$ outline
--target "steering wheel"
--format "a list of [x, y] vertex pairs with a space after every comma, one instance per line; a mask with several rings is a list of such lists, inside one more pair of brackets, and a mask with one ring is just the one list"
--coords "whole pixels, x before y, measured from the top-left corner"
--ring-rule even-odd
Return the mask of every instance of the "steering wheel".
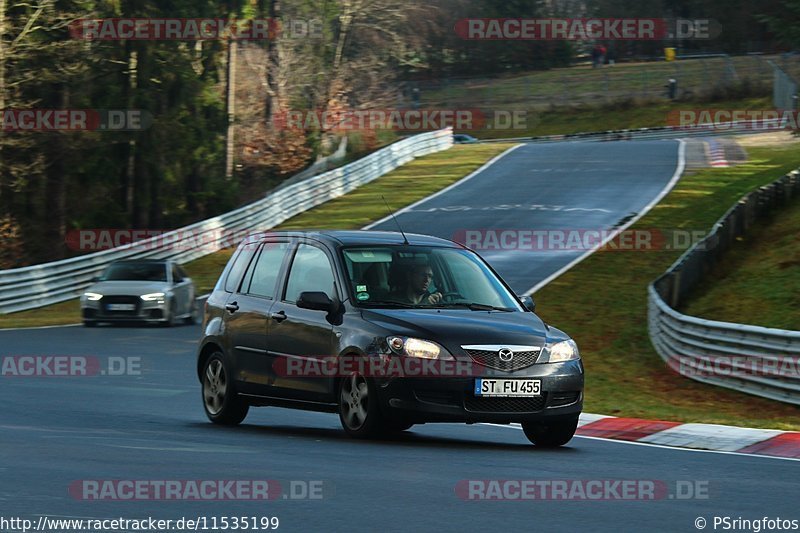
[[456, 291], [442, 293], [442, 301], [451, 302], [458, 300], [463, 300], [465, 296]]

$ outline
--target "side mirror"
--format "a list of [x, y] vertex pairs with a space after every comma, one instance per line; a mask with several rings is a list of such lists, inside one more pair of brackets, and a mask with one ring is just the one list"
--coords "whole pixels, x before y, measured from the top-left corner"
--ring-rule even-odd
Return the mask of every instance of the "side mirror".
[[531, 296], [519, 296], [519, 298], [521, 302], [524, 306], [525, 307], [532, 312], [535, 312], [536, 306], [535, 302]]
[[315, 291], [309, 291], [305, 292], [301, 292], [296, 304], [299, 308], [322, 311], [331, 312], [333, 309], [333, 302], [326, 293]]

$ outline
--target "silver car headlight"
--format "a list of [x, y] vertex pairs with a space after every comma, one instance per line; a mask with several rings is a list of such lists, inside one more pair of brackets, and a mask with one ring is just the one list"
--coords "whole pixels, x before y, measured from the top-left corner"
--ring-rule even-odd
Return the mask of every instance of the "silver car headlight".
[[555, 362], [562, 362], [579, 359], [580, 357], [579, 351], [576, 343], [571, 339], [562, 341], [549, 346], [549, 358], [548, 362], [554, 363]]
[[157, 292], [155, 293], [151, 293], [139, 296], [143, 301], [156, 301], [163, 302], [165, 297], [165, 292]]
[[417, 358], [439, 360], [452, 360], [453, 356], [442, 347], [436, 343], [420, 339], [396, 336], [391, 336], [387, 338], [387, 342], [391, 351], [399, 355]]
[[83, 296], [84, 296], [86, 300], [91, 301], [99, 301], [103, 296], [102, 294], [91, 292], [85, 292]]

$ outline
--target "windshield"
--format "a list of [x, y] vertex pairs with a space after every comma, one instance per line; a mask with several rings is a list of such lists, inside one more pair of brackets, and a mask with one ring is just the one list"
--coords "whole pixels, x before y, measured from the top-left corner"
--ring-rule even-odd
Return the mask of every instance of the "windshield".
[[344, 248], [343, 253], [352, 297], [358, 305], [380, 307], [436, 308], [451, 307], [462, 307], [477, 310], [491, 310], [516, 311], [522, 310], [514, 297], [475, 253], [460, 249], [414, 246], [374, 246]]
[[109, 266], [101, 277], [101, 281], [119, 281], [123, 280], [130, 281], [167, 281], [166, 263], [117, 263]]

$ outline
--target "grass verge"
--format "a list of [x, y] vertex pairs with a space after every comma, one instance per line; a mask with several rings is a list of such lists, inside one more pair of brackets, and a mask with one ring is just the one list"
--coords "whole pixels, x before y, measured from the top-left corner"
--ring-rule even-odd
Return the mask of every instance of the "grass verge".
[[643, 105], [602, 107], [581, 109], [563, 109], [554, 111], [528, 112], [522, 123], [523, 128], [511, 130], [487, 129], [464, 131], [480, 139], [495, 139], [534, 136], [569, 134], [582, 132], [644, 128], [649, 127], [663, 127], [668, 125], [668, 114], [673, 111], [707, 108], [722, 109], [741, 109], [745, 110], [770, 109], [772, 105], [770, 98], [743, 98], [708, 104], [701, 104], [686, 102], [668, 102], [648, 103]]
[[706, 278], [706, 282], [691, 293], [682, 311], [687, 314], [714, 320], [758, 325], [768, 327], [793, 330], [800, 330], [800, 199], [794, 197], [788, 206], [772, 213], [770, 218], [760, 221], [727, 252], [722, 262], [714, 267]]
[[[599, 251], [536, 293], [538, 313], [548, 322], [571, 333], [580, 345], [587, 370], [586, 411], [614, 415], [689, 422], [717, 423], [744, 426], [800, 430], [800, 407], [793, 406], [691, 381], [670, 371], [651, 347], [647, 329], [647, 285], [663, 273], [681, 252], [677, 251], [621, 252], [617, 251]], [[684, 177], [664, 200], [630, 229], [677, 228], [707, 231], [722, 214], [742, 196], [754, 188], [772, 181], [800, 165], [800, 154], [796, 145], [778, 148], [749, 148], [750, 161], [735, 168], [703, 170]]]

